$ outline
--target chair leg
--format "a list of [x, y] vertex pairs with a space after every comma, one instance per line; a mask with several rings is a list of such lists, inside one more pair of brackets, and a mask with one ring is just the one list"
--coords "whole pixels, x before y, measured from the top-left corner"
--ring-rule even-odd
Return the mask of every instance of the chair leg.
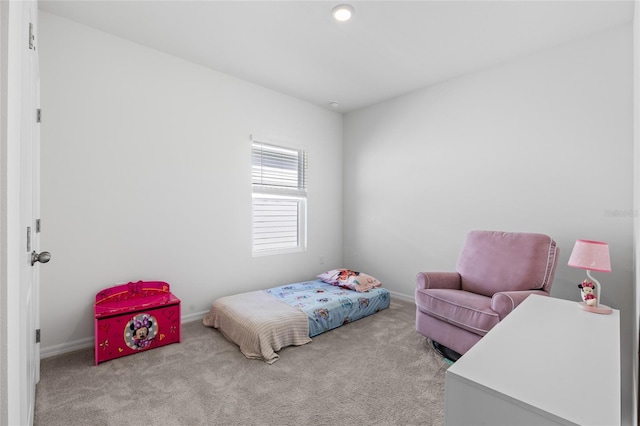
[[437, 342], [432, 340], [432, 345], [435, 350], [442, 356], [447, 359], [453, 362], [457, 361], [462, 355], [445, 346], [440, 344]]

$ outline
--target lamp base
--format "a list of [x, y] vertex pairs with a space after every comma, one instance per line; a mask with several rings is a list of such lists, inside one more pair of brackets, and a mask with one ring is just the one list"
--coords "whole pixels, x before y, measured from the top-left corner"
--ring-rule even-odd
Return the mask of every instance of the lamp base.
[[600, 304], [597, 306], [591, 306], [587, 305], [583, 302], [579, 302], [578, 307], [583, 310], [594, 313], [602, 314], [607, 315], [612, 313], [612, 309], [608, 306]]

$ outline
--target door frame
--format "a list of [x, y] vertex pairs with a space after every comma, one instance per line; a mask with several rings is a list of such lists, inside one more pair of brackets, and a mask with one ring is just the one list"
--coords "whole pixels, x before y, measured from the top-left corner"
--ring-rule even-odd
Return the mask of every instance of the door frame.
[[8, 269], [8, 255], [9, 243], [7, 239], [8, 220], [7, 171], [7, 110], [8, 104], [6, 95], [8, 84], [7, 80], [8, 68], [8, 21], [9, 2], [0, 2], [0, 379], [0, 425], [8, 425], [8, 391], [7, 370], [7, 349], [8, 345], [7, 330], [7, 290], [10, 273]]

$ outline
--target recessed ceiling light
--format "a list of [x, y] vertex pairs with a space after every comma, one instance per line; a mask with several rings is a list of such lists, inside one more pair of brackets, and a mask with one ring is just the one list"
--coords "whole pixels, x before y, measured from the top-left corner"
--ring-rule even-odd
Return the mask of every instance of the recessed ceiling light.
[[330, 103], [329, 101], [329, 105], [333, 108], [337, 108], [339, 105], [339, 103], [335, 101], [331, 101]]
[[350, 20], [354, 13], [354, 9], [352, 5], [346, 4], [341, 4], [336, 6], [332, 10], [332, 15], [334, 19], [340, 22], [344, 22]]

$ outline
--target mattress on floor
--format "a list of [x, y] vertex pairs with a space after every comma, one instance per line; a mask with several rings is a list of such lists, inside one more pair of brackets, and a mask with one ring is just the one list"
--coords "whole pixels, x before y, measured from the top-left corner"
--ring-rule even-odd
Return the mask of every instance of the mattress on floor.
[[203, 324], [218, 329], [226, 338], [239, 346], [241, 352], [248, 358], [261, 359], [270, 364], [278, 360], [277, 351], [287, 346], [307, 344], [312, 337], [345, 324], [373, 314], [390, 306], [390, 296], [388, 290], [380, 287], [364, 292], [360, 292], [331, 285], [318, 280], [283, 285], [279, 287], [222, 297], [214, 302], [209, 312], [203, 319]]

